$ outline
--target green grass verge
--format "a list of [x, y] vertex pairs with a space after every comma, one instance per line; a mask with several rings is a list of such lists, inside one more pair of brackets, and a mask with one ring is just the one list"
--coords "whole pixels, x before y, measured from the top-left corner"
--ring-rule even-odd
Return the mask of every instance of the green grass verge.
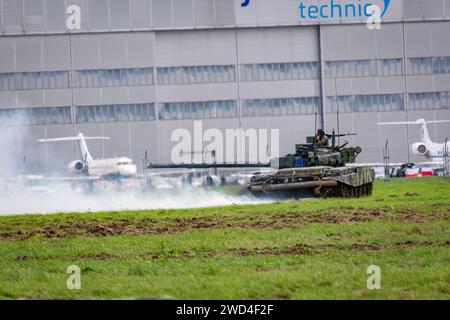
[[[438, 178], [423, 179], [395, 180], [388, 184], [377, 181], [373, 196], [359, 199], [312, 199], [251, 206], [237, 206], [184, 210], [166, 210], [19, 216], [0, 217], [0, 299], [31, 298], [45, 299], [146, 298], [167, 297], [179, 299], [450, 299], [450, 184]], [[382, 274], [380, 290], [367, 290], [367, 267], [372, 264], [379, 265]], [[66, 268], [74, 264], [81, 268], [81, 290], [68, 290]]]

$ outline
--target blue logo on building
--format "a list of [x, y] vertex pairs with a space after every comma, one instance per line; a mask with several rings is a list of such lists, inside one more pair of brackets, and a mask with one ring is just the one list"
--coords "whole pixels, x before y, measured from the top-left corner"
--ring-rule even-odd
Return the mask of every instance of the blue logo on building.
[[[330, 0], [326, 3], [322, 3], [317, 5], [307, 5], [301, 0], [299, 5], [300, 11], [300, 19], [317, 19], [340, 18], [363, 17], [368, 17], [373, 16], [369, 9], [373, 4], [368, 0], [352, 0], [345, 4], [341, 4], [342, 1], [334, 0]], [[390, 5], [391, 0], [384, 0], [384, 8], [382, 8], [381, 18], [385, 15]], [[242, 0], [241, 7], [248, 7], [251, 0]]]
[[[367, 0], [354, 0], [344, 4], [340, 3], [343, 1], [328, 0], [318, 5], [307, 5], [302, 1], [300, 1], [300, 19], [326, 19], [337, 18], [368, 17], [373, 16], [369, 9], [374, 4]], [[382, 13], [381, 16], [382, 18], [388, 10], [391, 0], [384, 0], [384, 8], [380, 8]]]

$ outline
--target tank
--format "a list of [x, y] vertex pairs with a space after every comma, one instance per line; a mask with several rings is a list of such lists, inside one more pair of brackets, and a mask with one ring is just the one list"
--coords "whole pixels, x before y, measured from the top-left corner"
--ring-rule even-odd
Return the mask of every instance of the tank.
[[273, 159], [271, 163], [271, 171], [253, 174], [246, 188], [255, 195], [277, 195], [300, 196], [310, 193], [318, 197], [340, 197], [349, 198], [367, 196], [372, 194], [375, 173], [372, 167], [354, 164], [358, 155], [362, 152], [361, 147], [348, 147], [348, 141], [341, 146], [336, 145], [336, 138], [347, 136], [356, 134], [335, 135], [334, 131], [332, 135], [327, 135], [332, 141], [331, 146], [322, 146], [315, 144], [315, 137], [308, 137], [305, 144], [296, 144], [295, 153]]

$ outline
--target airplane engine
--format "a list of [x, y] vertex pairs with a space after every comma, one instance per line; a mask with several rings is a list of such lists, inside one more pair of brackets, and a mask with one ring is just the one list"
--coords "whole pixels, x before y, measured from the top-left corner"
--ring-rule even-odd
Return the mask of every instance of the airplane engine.
[[74, 172], [79, 173], [83, 171], [85, 167], [82, 161], [74, 161], [69, 164], [68, 169], [72, 172]]
[[426, 154], [428, 150], [425, 144], [424, 144], [420, 142], [412, 144], [411, 149], [411, 151], [413, 154], [422, 156]]

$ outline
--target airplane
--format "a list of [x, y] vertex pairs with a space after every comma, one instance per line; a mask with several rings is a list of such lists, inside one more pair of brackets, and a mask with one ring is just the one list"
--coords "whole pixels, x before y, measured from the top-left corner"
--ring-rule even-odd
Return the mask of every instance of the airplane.
[[73, 175], [82, 175], [100, 177], [134, 177], [137, 173], [137, 168], [132, 159], [125, 157], [121, 157], [105, 159], [93, 159], [87, 147], [86, 140], [109, 140], [109, 137], [85, 137], [81, 132], [75, 137], [69, 137], [50, 139], [41, 139], [37, 141], [42, 143], [57, 142], [63, 142], [74, 141], [78, 142], [80, 153], [80, 160], [74, 160], [67, 165], [69, 172]]
[[421, 130], [420, 135], [422, 141], [413, 143], [410, 147], [412, 153], [416, 155], [423, 156], [430, 161], [442, 162], [444, 153], [446, 150], [447, 154], [450, 147], [450, 142], [439, 143], [433, 142], [430, 138], [427, 126], [427, 124], [446, 123], [450, 123], [450, 120], [445, 120], [427, 121], [424, 119], [419, 119], [414, 122], [382, 122], [377, 124], [382, 125], [421, 125]]

